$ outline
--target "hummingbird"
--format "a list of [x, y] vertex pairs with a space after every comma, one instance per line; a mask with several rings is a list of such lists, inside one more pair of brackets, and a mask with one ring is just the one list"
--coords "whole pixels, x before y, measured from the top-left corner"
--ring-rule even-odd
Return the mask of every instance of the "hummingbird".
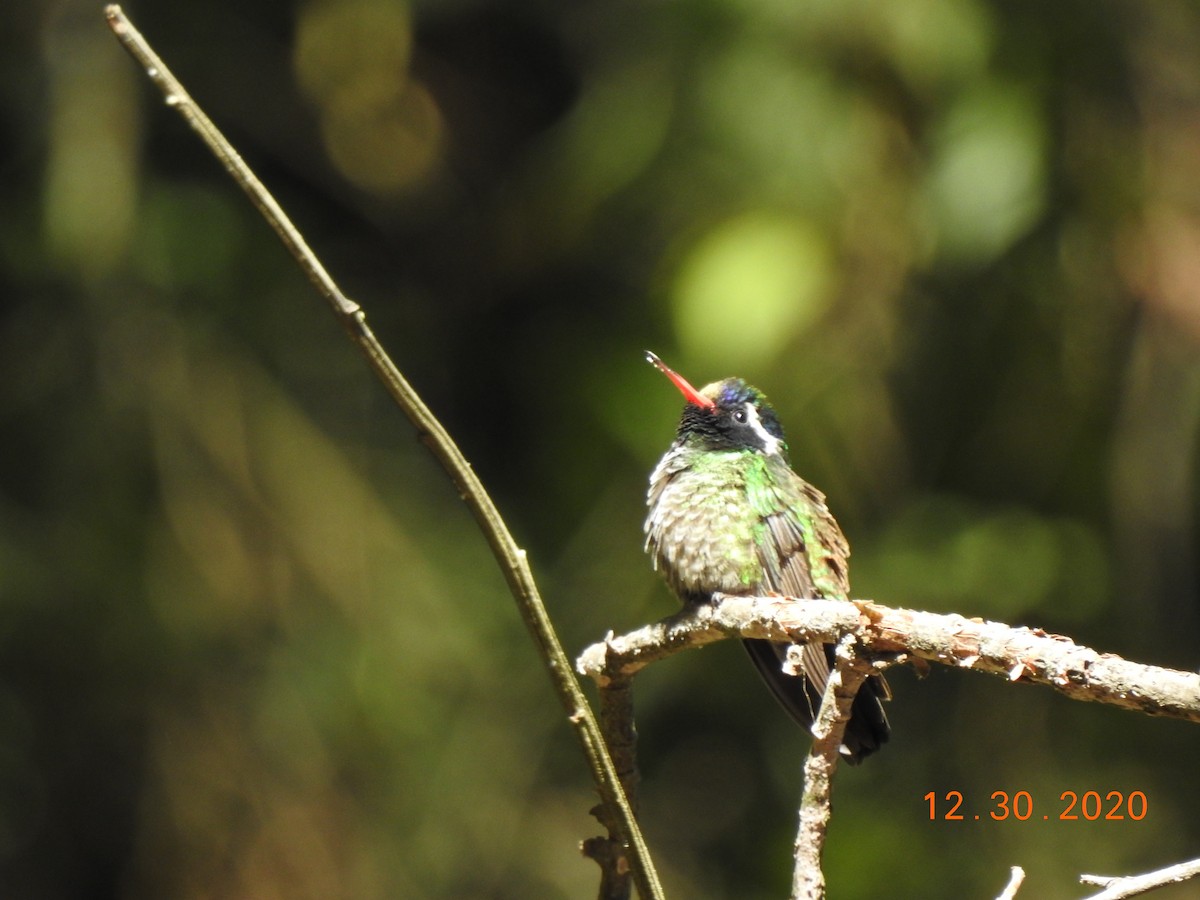
[[[646, 549], [683, 605], [707, 603], [715, 593], [735, 595], [783, 595], [798, 598], [849, 599], [847, 541], [827, 507], [823, 494], [792, 471], [780, 419], [763, 393], [740, 378], [727, 378], [697, 389], [649, 351], [646, 358], [673, 382], [686, 399], [673, 442], [652, 473], [647, 498]], [[786, 711], [806, 730], [812, 725], [833, 665], [833, 645], [803, 644], [798, 674], [784, 670], [788, 645], [748, 638], [743, 643], [757, 669]], [[840, 752], [847, 763], [856, 764], [887, 741], [891, 730], [880, 701], [891, 697], [882, 675], [869, 676], [856, 695]]]

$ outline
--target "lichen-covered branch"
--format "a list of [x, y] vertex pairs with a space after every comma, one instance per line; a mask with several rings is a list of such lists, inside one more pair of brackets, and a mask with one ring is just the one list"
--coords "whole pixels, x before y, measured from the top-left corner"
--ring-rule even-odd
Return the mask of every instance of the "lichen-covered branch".
[[1104, 886], [1104, 891], [1091, 895], [1086, 900], [1118, 900], [1139, 895], [1169, 884], [1176, 884], [1200, 876], [1200, 859], [1173, 865], [1156, 871], [1134, 876], [1111, 876], [1081, 875], [1079, 880], [1083, 883]]
[[997, 896], [996, 900], [1014, 900], [1018, 891], [1023, 883], [1025, 878], [1025, 872], [1023, 868], [1019, 866], [1012, 866], [1010, 872], [1010, 879], [1002, 892]]
[[[638, 789], [639, 775], [636, 758], [637, 737], [633, 710], [632, 677], [619, 677], [608, 680], [599, 690], [599, 725], [632, 813], [636, 816], [638, 811]], [[608, 831], [607, 837], [593, 837], [581, 844], [583, 854], [597, 863], [601, 870], [601, 881], [598, 900], [629, 900], [631, 884], [631, 871], [621, 838], [620, 823], [614, 820], [612, 808], [602, 802], [590, 811]]]
[[724, 596], [656, 623], [588, 647], [577, 660], [577, 670], [602, 683], [613, 677], [631, 675], [650, 663], [680, 651], [735, 636], [799, 642], [818, 640], [833, 644], [852, 634], [860, 651], [879, 657], [909, 658], [999, 675], [1011, 681], [1044, 684], [1073, 699], [1100, 702], [1148, 714], [1200, 722], [1200, 674], [1136, 663], [1074, 643], [1071, 639], [1036, 629], [943, 614], [891, 608], [868, 601], [856, 601]]
[[839, 642], [835, 658], [836, 662], [828, 680], [822, 702], [812, 726], [813, 742], [804, 768], [804, 789], [799, 814], [799, 824], [794, 849], [792, 900], [824, 900], [825, 886], [821, 858], [831, 816], [832, 779], [841, 756], [841, 748], [853, 701], [864, 681], [872, 671], [871, 666], [858, 657], [852, 636], [847, 635]]

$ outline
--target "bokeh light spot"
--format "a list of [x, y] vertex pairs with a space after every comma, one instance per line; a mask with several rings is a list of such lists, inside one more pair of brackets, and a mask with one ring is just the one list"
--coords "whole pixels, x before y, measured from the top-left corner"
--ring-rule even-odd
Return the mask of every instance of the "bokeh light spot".
[[941, 253], [955, 260], [988, 260], [1002, 252], [1032, 224], [1043, 208], [1045, 197], [1044, 131], [1039, 110], [1029, 96], [1019, 89], [991, 86], [966, 93], [950, 110], [939, 132], [928, 185], [929, 199]]
[[421, 183], [434, 168], [442, 145], [444, 126], [442, 114], [428, 89], [409, 78], [412, 36], [408, 10], [404, 5], [367, 0], [324, 1], [306, 6], [298, 23], [294, 63], [298, 80], [318, 109], [324, 141], [333, 163], [346, 179], [367, 192], [388, 193]]
[[764, 361], [776, 355], [793, 337], [810, 327], [826, 309], [830, 295], [832, 269], [827, 244], [815, 227], [802, 219], [763, 211], [744, 214], [719, 225], [702, 238], [684, 258], [673, 285], [673, 304], [679, 340], [689, 354], [712, 359], [738, 370], [751, 361]]

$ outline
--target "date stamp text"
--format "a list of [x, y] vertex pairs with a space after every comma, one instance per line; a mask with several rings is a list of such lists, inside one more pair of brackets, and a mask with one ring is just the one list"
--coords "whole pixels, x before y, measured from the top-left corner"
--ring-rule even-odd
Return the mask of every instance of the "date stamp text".
[[1140, 821], [1147, 817], [1148, 805], [1146, 794], [1139, 790], [1129, 792], [1114, 790], [1104, 792], [1091, 790], [1080, 793], [1067, 789], [1047, 808], [1045, 803], [1036, 803], [1032, 794], [1024, 790], [1013, 792], [999, 790], [992, 792], [985, 808], [977, 812], [973, 810], [961, 791], [952, 790], [939, 794], [933, 790], [924, 795], [930, 820], [957, 821], [971, 820], [1018, 821], [1038, 820], [1081, 821]]

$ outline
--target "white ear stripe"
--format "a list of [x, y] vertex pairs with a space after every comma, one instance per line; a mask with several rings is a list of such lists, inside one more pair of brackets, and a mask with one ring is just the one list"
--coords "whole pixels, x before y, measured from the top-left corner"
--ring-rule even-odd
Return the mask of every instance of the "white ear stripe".
[[763, 442], [763, 452], [768, 455], [774, 455], [779, 453], [781, 441], [766, 430], [762, 423], [757, 410], [751, 402], [745, 405], [748, 423], [756, 435]]

